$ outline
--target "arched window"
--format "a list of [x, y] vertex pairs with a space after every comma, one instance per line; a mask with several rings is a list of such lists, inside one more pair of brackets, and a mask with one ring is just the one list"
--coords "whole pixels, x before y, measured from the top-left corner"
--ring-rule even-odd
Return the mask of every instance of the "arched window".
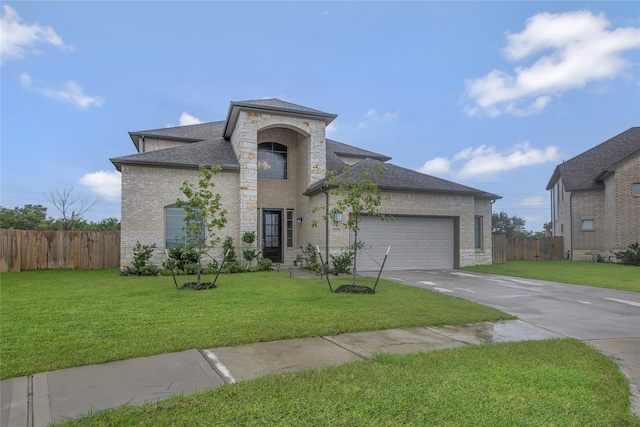
[[281, 144], [270, 142], [258, 144], [258, 178], [283, 179], [287, 179], [287, 147]]

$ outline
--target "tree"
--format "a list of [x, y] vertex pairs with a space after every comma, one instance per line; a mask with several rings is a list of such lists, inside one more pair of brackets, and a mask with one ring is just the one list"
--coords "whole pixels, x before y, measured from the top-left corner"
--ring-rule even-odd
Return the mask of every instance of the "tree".
[[11, 209], [0, 207], [0, 228], [7, 228], [27, 230], [44, 229], [48, 229], [52, 221], [46, 219], [47, 208], [41, 205], [36, 205], [26, 204], [21, 208], [17, 207]]
[[517, 216], [509, 216], [506, 212], [492, 213], [492, 232], [504, 234], [508, 237], [515, 237], [519, 235], [528, 235], [525, 229], [526, 220]]
[[73, 186], [69, 189], [65, 188], [61, 191], [57, 190], [52, 190], [45, 196], [50, 203], [52, 203], [62, 216], [60, 222], [62, 230], [72, 230], [78, 228], [78, 225], [85, 222], [84, 216], [89, 210], [103, 199], [101, 196], [93, 200], [73, 194]]
[[219, 193], [214, 194], [212, 190], [216, 186], [210, 179], [221, 170], [221, 166], [213, 166], [209, 169], [200, 164], [197, 186], [188, 181], [184, 181], [180, 189], [186, 200], [178, 199], [174, 205], [181, 207], [185, 210], [185, 224], [184, 229], [188, 237], [192, 239], [199, 255], [197, 278], [197, 288], [201, 290], [202, 256], [219, 243], [220, 237], [215, 235], [215, 230], [223, 229], [227, 222], [226, 216], [227, 212], [221, 205], [221, 197]]
[[[379, 209], [382, 200], [381, 191], [373, 179], [383, 175], [386, 169], [381, 163], [376, 163], [373, 167], [358, 173], [348, 166], [339, 174], [335, 171], [330, 171], [324, 184], [325, 188], [333, 188], [329, 193], [338, 197], [334, 207], [330, 209], [328, 213], [323, 216], [325, 220], [329, 219], [334, 220], [336, 214], [346, 213], [346, 220], [342, 222], [343, 227], [354, 233], [354, 242], [350, 249], [353, 254], [353, 284], [356, 285], [357, 265], [357, 252], [364, 247], [364, 243], [358, 239], [358, 233], [360, 229], [360, 219], [363, 215], [374, 216], [380, 216]], [[383, 220], [388, 218], [383, 216]]]

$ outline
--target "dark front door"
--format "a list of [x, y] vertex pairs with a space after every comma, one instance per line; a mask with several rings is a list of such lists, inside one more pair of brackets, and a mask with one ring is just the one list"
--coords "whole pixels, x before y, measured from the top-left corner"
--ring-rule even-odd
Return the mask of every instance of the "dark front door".
[[263, 257], [270, 259], [275, 263], [282, 263], [282, 211], [270, 210], [263, 210]]

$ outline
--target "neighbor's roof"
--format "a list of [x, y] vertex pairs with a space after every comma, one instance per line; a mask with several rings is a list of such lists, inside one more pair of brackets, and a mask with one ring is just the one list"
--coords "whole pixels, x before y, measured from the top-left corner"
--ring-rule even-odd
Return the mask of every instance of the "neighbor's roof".
[[550, 190], [556, 181], [561, 177], [566, 191], [602, 189], [604, 185], [602, 181], [603, 177], [614, 171], [619, 164], [627, 159], [640, 154], [640, 127], [632, 127], [626, 131], [562, 163], [556, 167], [552, 176], [545, 189]]
[[[396, 191], [452, 194], [490, 199], [494, 200], [502, 198], [500, 196], [450, 181], [435, 177], [370, 158], [366, 158], [356, 164], [348, 171], [340, 173], [336, 176], [338, 183], [342, 180], [348, 178], [358, 178], [362, 172], [371, 171], [369, 177], [382, 191]], [[327, 178], [312, 185], [304, 194], [309, 195], [322, 191], [325, 187]], [[378, 176], [373, 173], [377, 165], [382, 165], [386, 171]]]

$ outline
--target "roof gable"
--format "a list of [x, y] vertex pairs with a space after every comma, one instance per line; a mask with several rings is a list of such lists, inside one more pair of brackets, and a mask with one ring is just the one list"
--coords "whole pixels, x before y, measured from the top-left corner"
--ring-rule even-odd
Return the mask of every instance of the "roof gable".
[[274, 112], [296, 117], [307, 117], [325, 121], [326, 126], [332, 122], [338, 115], [328, 113], [280, 100], [275, 98], [267, 99], [244, 101], [237, 101], [231, 102], [229, 108], [223, 133], [223, 136], [228, 139], [231, 137], [241, 109], [248, 109], [272, 113]]
[[549, 190], [560, 176], [561, 177], [566, 191], [601, 189], [604, 185], [600, 178], [608, 172], [614, 169], [623, 160], [640, 153], [640, 127], [634, 127], [564, 162], [557, 166], [547, 186]]

